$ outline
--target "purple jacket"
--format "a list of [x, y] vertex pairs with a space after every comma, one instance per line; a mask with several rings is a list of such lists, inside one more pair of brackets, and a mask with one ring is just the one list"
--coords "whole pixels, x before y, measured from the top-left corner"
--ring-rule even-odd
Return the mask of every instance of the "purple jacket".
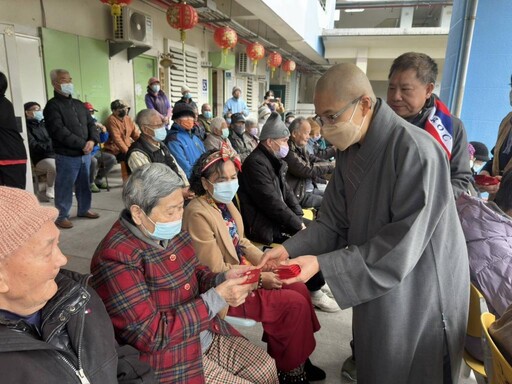
[[503, 314], [507, 307], [512, 304], [512, 219], [499, 209], [495, 203], [484, 201], [464, 194], [457, 200], [457, 208], [464, 233], [466, 238], [469, 260], [471, 280], [483, 294], [488, 304], [490, 310], [499, 316]]

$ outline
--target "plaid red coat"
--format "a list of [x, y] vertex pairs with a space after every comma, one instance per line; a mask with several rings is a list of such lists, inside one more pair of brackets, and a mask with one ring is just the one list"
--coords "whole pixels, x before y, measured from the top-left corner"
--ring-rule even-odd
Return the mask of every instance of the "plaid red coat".
[[91, 263], [92, 284], [104, 302], [113, 323], [117, 339], [121, 343], [132, 345], [140, 351], [142, 360], [147, 362], [154, 368], [160, 383], [204, 383], [202, 356], [199, 333], [208, 329], [214, 333], [239, 335], [233, 328], [216, 316], [213, 320], [208, 320], [208, 307], [199, 295], [214, 286], [216, 274], [199, 264], [187, 232], [183, 232], [170, 241], [166, 249], [158, 248], [138, 239], [122, 222], [118, 220], [97, 248]]

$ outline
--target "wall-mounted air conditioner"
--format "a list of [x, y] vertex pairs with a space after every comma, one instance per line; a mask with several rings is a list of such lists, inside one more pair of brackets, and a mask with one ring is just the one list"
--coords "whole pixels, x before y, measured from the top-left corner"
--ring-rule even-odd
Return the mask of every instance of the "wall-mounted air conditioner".
[[114, 31], [113, 32], [115, 42], [130, 42], [138, 46], [147, 46], [149, 47], [153, 45], [153, 22], [151, 16], [132, 9], [126, 6], [122, 8], [122, 12], [120, 16], [114, 19], [113, 26]]
[[254, 70], [252, 62], [246, 53], [239, 53], [238, 58], [237, 72], [238, 74], [247, 75], [252, 75], [254, 74]]

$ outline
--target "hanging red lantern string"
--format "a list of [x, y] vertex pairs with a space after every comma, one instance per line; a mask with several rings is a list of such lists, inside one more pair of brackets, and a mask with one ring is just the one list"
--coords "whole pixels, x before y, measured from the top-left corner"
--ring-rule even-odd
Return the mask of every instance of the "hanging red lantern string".
[[107, 4], [111, 7], [111, 13], [114, 18], [114, 31], [118, 30], [117, 29], [117, 17], [121, 16], [121, 9], [123, 6], [127, 6], [133, 1], [131, 0], [100, 0], [102, 3]]
[[288, 60], [284, 62], [282, 68], [287, 74], [287, 78], [289, 78], [291, 73], [291, 72], [295, 71], [296, 67], [296, 63], [292, 60]]
[[246, 53], [249, 58], [253, 61], [254, 68], [254, 72], [256, 72], [257, 65], [259, 60], [263, 59], [265, 55], [265, 48], [260, 43], [256, 42], [247, 45], [246, 49]]
[[216, 45], [223, 49], [224, 60], [229, 50], [233, 48], [237, 45], [238, 40], [238, 36], [236, 31], [227, 26], [222, 27], [215, 28], [214, 37], [214, 41]]
[[270, 68], [271, 66], [271, 78], [273, 78], [274, 73], [276, 69], [277, 68], [281, 65], [282, 61], [282, 57], [278, 52], [274, 51], [272, 52], [271, 52], [267, 59], [267, 63]]
[[166, 13], [167, 22], [172, 28], [180, 30], [180, 36], [182, 43], [182, 50], [184, 54], [184, 46], [186, 35], [186, 30], [194, 28], [198, 22], [198, 15], [195, 9], [191, 5], [187, 5], [186, 2], [181, 2], [170, 5]]

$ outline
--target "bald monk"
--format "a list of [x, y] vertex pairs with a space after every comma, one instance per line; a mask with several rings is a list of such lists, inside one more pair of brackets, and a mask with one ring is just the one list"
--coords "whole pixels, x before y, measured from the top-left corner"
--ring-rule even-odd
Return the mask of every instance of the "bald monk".
[[302, 269], [301, 275], [285, 282], [306, 281], [321, 269], [340, 307], [353, 307], [353, 323], [358, 382], [383, 384], [456, 383], [459, 376], [468, 309], [469, 275], [465, 241], [458, 219], [450, 183], [450, 171], [447, 157], [442, 149], [427, 132], [418, 129], [396, 115], [387, 104], [376, 98], [368, 79], [360, 69], [351, 64], [340, 64], [330, 68], [317, 82], [314, 98], [315, 108], [323, 136], [337, 148], [335, 171], [326, 191], [318, 219], [303, 231], [267, 253], [268, 263], [275, 264], [290, 257], [284, 264], [299, 264]]

